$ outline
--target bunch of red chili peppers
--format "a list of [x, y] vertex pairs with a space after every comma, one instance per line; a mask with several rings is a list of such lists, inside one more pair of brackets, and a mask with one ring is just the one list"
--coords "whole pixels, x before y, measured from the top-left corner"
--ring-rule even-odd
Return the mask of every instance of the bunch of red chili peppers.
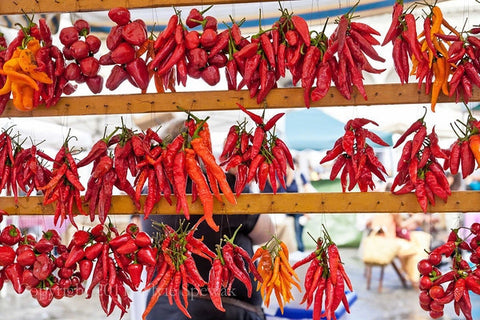
[[449, 82], [449, 87], [448, 96], [456, 96], [456, 102], [462, 100], [466, 103], [468, 103], [472, 94], [473, 86], [480, 87], [480, 64], [478, 59], [480, 50], [480, 40], [477, 36], [480, 32], [480, 27], [475, 27], [467, 32], [460, 34], [458, 32], [452, 35], [436, 35], [447, 42], [451, 40], [451, 44], [448, 49], [448, 58], [447, 62], [453, 65], [451, 72], [452, 76]]
[[[220, 75], [219, 68], [225, 67], [227, 60], [225, 53], [230, 43], [231, 32], [234, 28], [225, 30], [220, 33], [217, 32], [218, 22], [213, 16], [204, 16], [203, 14], [212, 7], [208, 7], [206, 10], [201, 12], [196, 9], [191, 10], [186, 20], [186, 25], [184, 25], [180, 17], [180, 12], [176, 12], [170, 18], [165, 29], [161, 32], [155, 40], [153, 46], [153, 57], [148, 69], [154, 73], [155, 84], [158, 92], [162, 92], [168, 89], [175, 91], [175, 77], [180, 85], [180, 83], [185, 86], [188, 76], [197, 79], [201, 78], [208, 84], [212, 86], [216, 84], [220, 81]], [[187, 30], [201, 25], [202, 32], [195, 30]], [[238, 34], [237, 36], [241, 38], [238, 24], [235, 29]]]
[[272, 188], [273, 193], [276, 193], [279, 185], [286, 189], [285, 181], [286, 177], [287, 166], [294, 170], [293, 158], [286, 144], [270, 130], [273, 129], [276, 123], [285, 113], [279, 113], [275, 115], [265, 123], [264, 118], [248, 110], [244, 107], [237, 103], [240, 109], [245, 113], [254, 121], [256, 126], [252, 135], [247, 131], [244, 124], [235, 125], [231, 126], [224, 145], [223, 150], [220, 156], [221, 165], [224, 166], [226, 171], [232, 168], [237, 168], [235, 190], [238, 197], [247, 183], [254, 180], [258, 183], [260, 191], [263, 191], [268, 180]]
[[324, 238], [317, 238], [317, 248], [306, 257], [294, 264], [291, 268], [296, 269], [305, 264], [310, 263], [306, 272], [304, 282], [305, 293], [300, 304], [306, 303], [306, 309], [309, 309], [313, 302], [313, 319], [318, 320], [323, 317], [329, 320], [336, 319], [335, 311], [341, 302], [344, 306], [346, 311], [349, 313], [349, 304], [345, 292], [345, 284], [350, 291], [354, 291], [350, 280], [344, 269], [336, 244], [331, 239], [324, 226], [323, 227]]
[[379, 56], [373, 46], [381, 44], [375, 37], [381, 34], [369, 25], [363, 23], [351, 21], [355, 7], [359, 2], [337, 20], [338, 25], [328, 40], [328, 47], [322, 56], [321, 63], [317, 70], [317, 88], [312, 93], [312, 100], [316, 101], [324, 97], [330, 87], [332, 81], [342, 96], [349, 100], [353, 92], [354, 85], [366, 101], [367, 97], [363, 84], [363, 71], [379, 74], [386, 69], [375, 69], [369, 63], [368, 58], [381, 62], [386, 60]]
[[[424, 67], [428, 70], [429, 66], [424, 64], [428, 61], [422, 53], [420, 44], [417, 37], [416, 22], [413, 13], [409, 12], [404, 12], [403, 0], [397, 0], [394, 4], [392, 14], [392, 21], [382, 43], [383, 46], [390, 42], [393, 44], [393, 48], [392, 55], [395, 69], [400, 79], [401, 83], [408, 83], [410, 74], [410, 68], [409, 59]], [[418, 80], [420, 85], [424, 78]]]
[[[480, 223], [473, 223], [469, 228], [465, 227], [454, 229], [453, 228], [448, 238], [447, 242], [429, 252], [428, 258], [421, 260], [417, 266], [421, 276], [419, 284], [420, 291], [419, 298], [420, 306], [434, 319], [441, 318], [443, 315], [444, 306], [453, 301], [455, 311], [458, 316], [462, 313], [466, 320], [472, 320], [472, 306], [470, 298], [470, 291], [476, 294], [480, 294]], [[438, 268], [444, 258], [451, 259], [451, 269], [444, 273]], [[463, 238], [459, 235], [459, 231], [465, 231], [466, 236]], [[465, 254], [469, 255], [469, 262], [464, 258]]]
[[13, 149], [14, 147], [11, 135], [11, 131], [12, 130], [8, 129], [3, 131], [0, 135], [0, 191], [5, 189], [8, 195], [14, 195], [16, 202], [18, 198], [17, 180], [16, 176], [17, 170], [15, 170], [15, 155]]
[[343, 192], [352, 190], [358, 184], [360, 191], [365, 192], [369, 189], [373, 190], [375, 186], [373, 179], [373, 174], [380, 180], [385, 181], [386, 170], [377, 157], [372, 146], [367, 143], [367, 138], [378, 145], [387, 146], [389, 145], [375, 133], [363, 127], [370, 123], [379, 126], [376, 122], [363, 118], [356, 118], [348, 121], [345, 125], [345, 134], [336, 141], [332, 149], [328, 150], [325, 156], [321, 159], [320, 164], [334, 160], [330, 174], [330, 180], [334, 180], [340, 172], [340, 178]]
[[[223, 202], [221, 191], [226, 200], [232, 204], [236, 204], [236, 199], [227, 181], [225, 173], [217, 162], [213, 153], [209, 128], [206, 119], [202, 120], [189, 113], [189, 119], [186, 120], [185, 125], [186, 131], [179, 134], [167, 148], [166, 157], [169, 157], [169, 164], [165, 164], [167, 175], [171, 180], [173, 187], [174, 193], [177, 199], [177, 212], [183, 211], [186, 217], [189, 218], [187, 198], [186, 199], [187, 176], [191, 181], [192, 185], [191, 190], [193, 202], [199, 199], [202, 205], [206, 222], [213, 230], [218, 231], [219, 227], [213, 219], [213, 202], [214, 196], [218, 201]], [[206, 168], [204, 173], [201, 164]]]
[[452, 144], [449, 149], [449, 158], [446, 164], [452, 174], [457, 174], [461, 168], [463, 178], [465, 178], [473, 173], [476, 163], [480, 165], [480, 137], [479, 133], [480, 127], [478, 120], [474, 118], [469, 108], [467, 108], [469, 115], [465, 123], [457, 119], [451, 126], [454, 132], [457, 136], [457, 138]]
[[[23, 148], [18, 134], [12, 138], [11, 133], [12, 127], [3, 131], [0, 135], [0, 158], [1, 162], [0, 169], [0, 190], [6, 190], [7, 195], [13, 195], [15, 200], [18, 201], [18, 190], [24, 191], [26, 196], [31, 195], [33, 191], [38, 191], [49, 183], [52, 178], [52, 171], [46, 167], [45, 161], [53, 163], [55, 160], [40, 150], [35, 144], [28, 148]], [[71, 154], [69, 157], [71, 162]]]
[[155, 265], [147, 270], [147, 284], [143, 290], [154, 289], [153, 294], [142, 316], [144, 320], [155, 304], [161, 295], [167, 295], [170, 303], [171, 304], [175, 303], [182, 312], [189, 318], [191, 317], [187, 310], [188, 304], [189, 285], [192, 285], [200, 295], [202, 292], [201, 288], [208, 284], [200, 274], [193, 258], [193, 254], [197, 255], [211, 261], [217, 256], [199, 239], [194, 237], [194, 233], [202, 219], [196, 225], [190, 229], [182, 223], [177, 231], [167, 225], [156, 223], [154, 225], [158, 230], [158, 236], [155, 240], [155, 247], [158, 253], [158, 257]]
[[225, 235], [220, 244], [217, 244], [216, 255], [213, 260], [209, 275], [207, 287], [212, 302], [217, 309], [221, 311], [225, 311], [222, 301], [222, 288], [228, 297], [231, 293], [231, 289], [234, 281], [238, 280], [246, 287], [248, 296], [250, 297], [253, 289], [252, 281], [249, 274], [249, 270], [252, 273], [257, 281], [262, 282], [263, 278], [258, 272], [249, 254], [241, 247], [234, 243], [235, 237], [241, 226], [239, 226], [230, 239]]
[[57, 153], [52, 164], [52, 176], [45, 185], [36, 188], [43, 193], [43, 205], [55, 204], [54, 223], [56, 226], [60, 218], [60, 225], [62, 225], [65, 219], [68, 219], [72, 225], [76, 227], [74, 219], [74, 208], [82, 215], [87, 214], [83, 211], [82, 200], [80, 194], [85, 188], [80, 181], [77, 164], [67, 143], [71, 137], [67, 137], [64, 143]]
[[261, 277], [257, 285], [257, 291], [260, 290], [264, 304], [268, 309], [270, 302], [270, 295], [274, 293], [282, 313], [284, 312], [284, 305], [294, 299], [291, 292], [293, 284], [301, 293], [298, 275], [293, 269], [289, 261], [289, 250], [284, 242], [273, 236], [271, 240], [264, 245], [258, 248], [252, 257], [252, 262], [260, 258], [257, 267], [258, 273]]
[[405, 143], [397, 167], [397, 173], [391, 187], [392, 194], [404, 194], [414, 191], [418, 202], [423, 212], [427, 212], [428, 204], [435, 205], [435, 195], [446, 202], [451, 193], [450, 188], [443, 166], [440, 164], [439, 159], [443, 159], [447, 164], [449, 157], [448, 150], [443, 150], [438, 144], [438, 138], [433, 127], [431, 134], [427, 134], [427, 129], [424, 120], [425, 115], [410, 126], [395, 143], [394, 148], [400, 146], [409, 136], [413, 134], [413, 138]]

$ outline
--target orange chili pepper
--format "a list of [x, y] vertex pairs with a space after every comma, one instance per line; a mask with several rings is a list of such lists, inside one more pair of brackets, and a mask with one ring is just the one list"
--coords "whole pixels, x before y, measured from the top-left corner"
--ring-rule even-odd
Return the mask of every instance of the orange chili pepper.
[[186, 169], [188, 174], [197, 187], [198, 195], [202, 204], [205, 220], [212, 229], [217, 232], [219, 231], [219, 227], [213, 219], [213, 196], [209, 188], [204, 175], [195, 157], [196, 155], [194, 150], [190, 148], [185, 148], [186, 160]]
[[273, 273], [271, 278], [267, 286], [273, 286], [275, 282], [279, 275], [280, 261], [280, 257], [278, 256], [276, 256], [274, 260]]
[[275, 294], [275, 295], [279, 304], [279, 307], [282, 314], [284, 313], [284, 307], [282, 299], [279, 292], [276, 289], [275, 291], [274, 290]]
[[471, 150], [474, 155], [478, 166], [480, 166], [480, 134], [476, 134], [469, 137], [469, 146]]
[[282, 266], [293, 276], [299, 281], [299, 279], [296, 273], [292, 268], [283, 250], [279, 250], [278, 255], [279, 256], [282, 263]]
[[27, 111], [31, 111], [34, 107], [33, 97], [34, 93], [34, 89], [28, 86], [23, 86], [22, 95], [22, 100], [23, 108]]
[[434, 62], [432, 66], [434, 75], [435, 78], [432, 86], [431, 103], [431, 109], [434, 113], [435, 111], [435, 107], [441, 90], [443, 85], [443, 83], [445, 80], [445, 67], [444, 69], [445, 58], [443, 57], [438, 57]]

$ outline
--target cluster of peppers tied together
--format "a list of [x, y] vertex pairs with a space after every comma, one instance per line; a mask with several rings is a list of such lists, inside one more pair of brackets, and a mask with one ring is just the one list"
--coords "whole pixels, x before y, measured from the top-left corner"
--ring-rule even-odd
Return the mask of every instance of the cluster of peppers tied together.
[[409, 76], [415, 76], [420, 90], [424, 83], [425, 94], [431, 94], [431, 110], [435, 112], [435, 107], [440, 94], [451, 97], [455, 95], [457, 102], [461, 100], [467, 103], [472, 95], [472, 89], [473, 85], [480, 87], [480, 67], [479, 58], [480, 40], [475, 35], [480, 33], [480, 28], [474, 27], [467, 31], [458, 31], [448, 23], [441, 10], [436, 4], [428, 6], [430, 10], [423, 19], [422, 31], [417, 34], [416, 19], [411, 9], [404, 9], [403, 0], [397, 0], [393, 6], [392, 21], [382, 44], [393, 43], [392, 55], [396, 71], [402, 83], [408, 83]]
[[461, 170], [464, 179], [474, 172], [476, 164], [480, 166], [480, 123], [471, 113], [470, 109], [467, 108], [469, 115], [465, 123], [457, 119], [451, 127], [457, 136], [457, 139], [452, 144], [449, 149], [450, 155], [448, 163], [448, 166], [452, 174], [456, 174]]
[[11, 95], [14, 107], [21, 111], [30, 111], [42, 104], [48, 107], [55, 105], [63, 94], [70, 95], [76, 90], [76, 86], [70, 83], [64, 76], [65, 68], [65, 56], [61, 49], [52, 43], [51, 32], [45, 19], [41, 18], [37, 24], [27, 17], [29, 23], [27, 27], [21, 26], [17, 35], [10, 43], [6, 43], [2, 34], [0, 38], [0, 59], [2, 66], [0, 72], [3, 86], [0, 90], [1, 99], [0, 104], [0, 111], [3, 112]]
[[107, 66], [113, 66], [104, 86], [111, 91], [115, 90], [126, 80], [145, 93], [149, 84], [150, 76], [148, 69], [147, 64], [152, 57], [153, 43], [152, 36], [147, 36], [147, 28], [144, 22], [140, 19], [131, 20], [131, 15], [128, 9], [121, 7], [112, 8], [108, 13], [108, 17], [116, 24], [110, 30], [106, 40], [106, 44], [109, 51], [99, 58], [99, 64]]
[[228, 171], [233, 168], [236, 169], [235, 194], [239, 195], [248, 183], [254, 180], [258, 183], [260, 191], [264, 191], [267, 181], [269, 182], [273, 193], [276, 194], [279, 186], [286, 188], [286, 183], [287, 167], [294, 169], [293, 158], [286, 144], [270, 130], [274, 128], [276, 123], [284, 114], [283, 112], [275, 115], [265, 123], [264, 118], [248, 110], [241, 105], [237, 104], [241, 110], [247, 114], [255, 123], [255, 128], [252, 133], [246, 129], [246, 121], [230, 127], [220, 158], [221, 164]]
[[[100, 68], [99, 59], [95, 56], [99, 51], [101, 47], [101, 41], [99, 37], [90, 33], [90, 24], [85, 20], [79, 19], [74, 22], [73, 26], [63, 28], [59, 35], [59, 39], [63, 46], [62, 50], [64, 62], [59, 60], [56, 72], [59, 76], [63, 76], [64, 80], [76, 82], [77, 84], [86, 83], [91, 92], [95, 94], [100, 93], [103, 88], [103, 76], [99, 74]], [[74, 90], [78, 86], [74, 84]]]
[[345, 134], [336, 140], [332, 149], [328, 150], [325, 155], [320, 161], [321, 164], [334, 160], [330, 174], [330, 180], [335, 180], [339, 173], [343, 192], [352, 190], [357, 184], [361, 192], [375, 189], [375, 184], [373, 180], [373, 175], [382, 181], [386, 181], [385, 176], [387, 173], [385, 168], [376, 156], [372, 145], [367, 143], [367, 139], [376, 144], [383, 146], [390, 146], [385, 141], [374, 132], [363, 127], [369, 123], [379, 126], [376, 122], [363, 118], [356, 118], [348, 121], [345, 125]]
[[[434, 129], [428, 134], [426, 125], [422, 117], [413, 123], [402, 135], [395, 144], [394, 148], [400, 146], [409, 136], [413, 134], [413, 138], [405, 142], [400, 158], [397, 165], [397, 172], [392, 184], [391, 189], [392, 193], [397, 195], [408, 193], [414, 191], [421, 209], [426, 213], [429, 203], [435, 206], [435, 196], [437, 196], [445, 202], [451, 193], [449, 183], [446, 177], [444, 166], [448, 166], [449, 160], [450, 152], [441, 148], [438, 144], [438, 137]], [[440, 159], [444, 159], [444, 165], [440, 164]]]
[[345, 286], [351, 291], [353, 291], [351, 282], [345, 270], [336, 245], [332, 240], [324, 226], [323, 227], [324, 238], [317, 238], [317, 248], [306, 257], [296, 262], [292, 267], [294, 270], [303, 265], [309, 263], [305, 276], [304, 283], [305, 292], [300, 303], [306, 303], [306, 309], [309, 309], [313, 302], [313, 320], [319, 320], [322, 318], [329, 320], [336, 319], [335, 311], [342, 302], [346, 312], [350, 313], [349, 304], [345, 291]]
[[[470, 292], [480, 295], [480, 271], [479, 267], [480, 263], [480, 223], [474, 223], [469, 227], [464, 227], [452, 230], [448, 238], [447, 242], [429, 252], [428, 257], [420, 261], [417, 266], [421, 276], [419, 284], [420, 291], [419, 298], [419, 304], [434, 320], [443, 317], [444, 306], [452, 302], [454, 307], [455, 312], [459, 317], [461, 312], [466, 320], [472, 320], [472, 304], [470, 298]], [[439, 268], [443, 258], [451, 258], [451, 269], [443, 274]], [[466, 260], [461, 252], [469, 254], [469, 261]], [[465, 237], [462, 238], [459, 234], [460, 231], [465, 231]]]
[[296, 287], [301, 292], [300, 280], [297, 274], [290, 264], [289, 259], [289, 252], [288, 248], [284, 242], [273, 236], [270, 241], [257, 249], [252, 257], [253, 262], [259, 259], [256, 269], [264, 281], [257, 283], [257, 291], [260, 290], [264, 304], [267, 308], [269, 307], [271, 294], [274, 293], [282, 314], [284, 311], [284, 305], [293, 300], [292, 289], [292, 285]]

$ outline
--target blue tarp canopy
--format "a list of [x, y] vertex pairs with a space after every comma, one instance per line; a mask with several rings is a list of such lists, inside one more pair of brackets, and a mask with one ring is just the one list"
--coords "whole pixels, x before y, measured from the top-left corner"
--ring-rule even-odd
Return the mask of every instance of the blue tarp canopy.
[[[328, 115], [320, 109], [312, 108], [308, 109], [291, 111], [286, 114], [285, 125], [285, 140], [289, 147], [294, 150], [303, 150], [307, 149], [316, 150], [327, 150], [332, 148], [335, 141], [345, 133], [344, 127], [344, 123]], [[392, 134], [390, 133], [376, 131], [371, 128], [371, 124], [365, 127], [378, 135], [386, 142], [392, 145]], [[379, 145], [371, 144], [377, 147]]]

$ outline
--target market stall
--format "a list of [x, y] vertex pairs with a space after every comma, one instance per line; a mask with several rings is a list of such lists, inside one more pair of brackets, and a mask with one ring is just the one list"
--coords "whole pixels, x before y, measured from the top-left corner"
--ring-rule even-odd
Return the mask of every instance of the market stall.
[[[308, 258], [290, 266], [286, 246], [274, 237], [251, 258], [228, 238], [220, 251], [214, 253], [202, 247], [202, 241], [192, 235], [196, 228], [175, 230], [162, 226], [163, 237], [154, 251], [151, 238], [140, 233], [132, 226], [122, 231], [107, 223], [108, 215], [165, 214], [203, 215], [208, 226], [218, 232], [212, 214], [320, 213], [477, 212], [480, 200], [476, 191], [451, 191], [446, 181], [446, 171], [463, 174], [464, 178], [473, 173], [480, 156], [479, 123], [471, 114], [466, 123], [453, 119], [459, 136], [450, 149], [440, 148], [436, 131], [424, 122], [424, 116], [407, 127], [393, 147], [398, 148], [405, 142], [393, 181], [392, 192], [367, 192], [375, 189], [375, 180], [385, 181], [387, 173], [370, 144], [386, 146], [392, 144], [375, 132], [376, 121], [361, 117], [349, 120], [320, 163], [334, 162], [329, 179], [340, 178], [343, 192], [319, 193], [277, 193], [275, 182], [284, 185], [287, 166], [294, 168], [288, 146], [275, 133], [275, 125], [287, 108], [316, 108], [423, 104], [430, 116], [440, 104], [480, 101], [479, 26], [472, 26], [465, 35], [449, 25], [436, 4], [425, 6], [429, 13], [419, 33], [415, 31], [415, 17], [404, 2], [394, 2], [390, 28], [384, 35], [365, 23], [354, 22], [355, 5], [337, 18], [331, 35], [321, 31], [309, 32], [309, 26], [302, 17], [282, 8], [282, 16], [270, 30], [265, 25], [249, 40], [241, 34], [241, 22], [233, 19], [224, 30], [213, 17], [206, 19], [199, 13], [187, 29], [175, 10], [154, 38], [149, 39], [146, 24], [130, 15], [129, 9], [162, 7], [196, 5], [197, 1], [71, 1], [59, 2], [23, 0], [1, 3], [0, 14], [108, 11], [108, 16], [114, 23], [105, 41], [109, 51], [100, 57], [96, 55], [103, 42], [90, 31], [87, 21], [81, 19], [59, 31], [62, 50], [54, 44], [44, 20], [23, 30], [6, 48], [2, 73], [4, 110], [1, 116], [16, 119], [31, 117], [35, 118], [162, 113], [186, 113], [184, 131], [166, 144], [151, 127], [140, 134], [123, 124], [92, 145], [87, 155], [78, 161], [73, 156], [71, 136], [67, 135], [55, 156], [50, 156], [33, 146], [28, 149], [12, 142], [8, 129], [1, 136], [3, 159], [21, 179], [6, 171], [2, 184], [9, 194], [0, 198], [0, 207], [5, 215], [54, 215], [55, 224], [75, 223], [75, 216], [81, 213], [101, 222], [90, 231], [78, 230], [67, 248], [54, 233], [40, 245], [32, 239], [30, 256], [19, 262], [11, 248], [19, 243], [20, 236], [10, 226], [8, 242], [3, 240], [2, 280], [10, 280], [18, 294], [29, 288], [42, 306], [48, 306], [56, 293], [45, 283], [55, 268], [48, 255], [54, 247], [67, 255], [59, 269], [66, 273], [59, 278], [70, 279], [78, 264], [80, 275], [78, 282], [88, 279], [93, 268], [94, 278], [86, 293], [90, 297], [96, 285], [107, 287], [108, 295], [101, 291], [100, 301], [107, 315], [116, 307], [126, 314], [129, 305], [124, 286], [138, 291], [141, 268], [150, 270], [146, 289], [155, 288], [154, 298], [163, 295], [175, 274], [175, 304], [188, 316], [186, 293], [188, 283], [199, 288], [207, 284], [203, 279], [182, 279], [184, 257], [169, 265], [167, 250], [198, 255], [212, 260], [212, 274], [235, 252], [241, 261], [254, 275], [267, 306], [273, 291], [281, 309], [293, 299], [289, 289], [304, 283], [304, 302], [313, 306], [313, 318], [319, 318], [323, 307], [328, 319], [335, 318], [334, 312], [341, 303], [348, 312], [348, 299], [344, 289], [353, 289], [344, 270], [335, 243], [326, 230], [318, 230], [317, 248]], [[452, 302], [469, 319], [468, 293], [479, 293], [480, 279], [477, 274], [479, 225], [475, 224], [469, 229], [475, 236], [469, 244], [453, 231], [447, 243], [431, 253], [419, 268], [425, 283], [421, 284], [420, 304], [435, 319], [442, 315], [443, 306]], [[242, 110], [252, 129], [232, 123], [218, 164], [213, 154], [208, 128], [208, 116], [201, 118], [196, 113]], [[374, 68], [368, 61], [384, 62], [375, 49], [382, 41], [393, 44], [395, 71], [401, 83], [363, 84], [363, 73], [374, 76], [386, 70]], [[175, 86], [186, 86], [189, 78], [202, 79], [212, 87], [220, 81], [219, 69], [226, 70], [228, 90], [176, 91]], [[207, 283], [214, 307], [223, 310], [220, 294], [223, 285], [228, 291], [228, 280]], [[199, 193], [187, 194], [173, 164], [185, 162], [182, 170], [197, 186]], [[442, 276], [436, 268], [439, 257], [453, 255], [458, 259], [452, 272]], [[262, 191], [268, 177], [274, 193], [242, 194], [243, 187], [254, 179]], [[35, 264], [45, 266], [43, 271], [33, 271], [27, 287], [20, 279], [20, 275]], [[231, 190], [224, 177], [226, 168], [237, 168], [235, 189]], [[294, 269], [307, 263], [313, 266], [308, 279], [298, 279]], [[82, 185], [77, 168], [93, 165], [86, 188]], [[277, 88], [277, 79], [290, 76], [295, 87]], [[123, 81], [135, 87], [137, 94], [115, 91]], [[459, 248], [472, 252], [474, 268], [459, 254]], [[76, 91], [77, 84], [91, 91], [88, 95], [66, 97]], [[235, 273], [233, 265], [229, 270], [252, 292], [252, 282]], [[70, 295], [80, 294], [81, 283], [69, 284]], [[266, 250], [270, 256], [270, 270], [261, 258]], [[102, 68], [111, 68], [106, 80], [97, 72]], [[196, 168], [200, 163], [206, 168], [207, 181]], [[149, 312], [156, 301], [153, 297], [143, 315]], [[235, 2], [211, 0], [210, 4], [230, 4]], [[155, 93], [148, 91], [150, 81], [155, 81]], [[252, 264], [259, 258], [262, 269]], [[113, 194], [114, 187], [125, 194]], [[26, 192], [25, 196], [17, 195], [19, 189]], [[170, 247], [170, 242], [185, 245]], [[282, 267], [285, 277], [278, 275]], [[21, 152], [23, 162], [16, 158]]]

